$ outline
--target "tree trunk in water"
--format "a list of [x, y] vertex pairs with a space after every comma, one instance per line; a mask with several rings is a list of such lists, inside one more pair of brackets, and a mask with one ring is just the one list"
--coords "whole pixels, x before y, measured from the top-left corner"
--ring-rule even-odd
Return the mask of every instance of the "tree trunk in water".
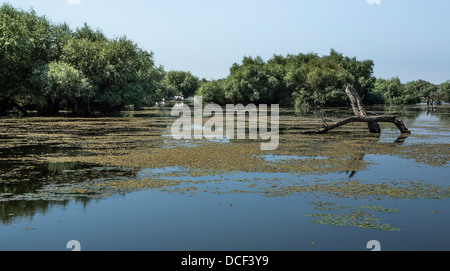
[[357, 122], [366, 122], [371, 133], [381, 133], [381, 128], [378, 122], [383, 122], [392, 123], [396, 125], [396, 126], [402, 134], [409, 134], [411, 133], [402, 120], [399, 119], [395, 116], [388, 115], [368, 116], [363, 106], [362, 101], [359, 95], [352, 86], [348, 86], [345, 91], [350, 100], [352, 107], [355, 116], [349, 117], [333, 123], [332, 125], [325, 125], [321, 128], [315, 131], [305, 131], [300, 133], [305, 134], [320, 134], [325, 133], [331, 130], [350, 123]]
[[[346, 90], [345, 91], [351, 102], [352, 108], [355, 115], [364, 118], [368, 117], [367, 116], [367, 114], [362, 104], [362, 101], [359, 95], [354, 89], [352, 86], [347, 86]], [[377, 122], [368, 122], [368, 127], [371, 133], [381, 133], [381, 128]]]
[[394, 123], [401, 133], [410, 133], [409, 129], [408, 129], [404, 123], [395, 116], [386, 116], [382, 115], [380, 116], [374, 116], [368, 117], [354, 116], [343, 119], [329, 126], [324, 127], [316, 131], [307, 131], [302, 133], [311, 134], [318, 134], [325, 133], [331, 130], [350, 123], [357, 122], [365, 122], [369, 124], [367, 125], [373, 124], [377, 124], [373, 127], [380, 127], [378, 123], [381, 122]]

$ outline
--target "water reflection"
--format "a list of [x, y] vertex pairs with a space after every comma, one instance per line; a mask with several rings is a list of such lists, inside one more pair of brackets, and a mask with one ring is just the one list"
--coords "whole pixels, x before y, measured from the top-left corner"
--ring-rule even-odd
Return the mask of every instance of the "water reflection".
[[[275, 197], [286, 195], [286, 191], [281, 188], [297, 183], [313, 184], [320, 181], [348, 181], [358, 179], [369, 182], [381, 182], [382, 178], [413, 180], [421, 179], [432, 184], [437, 180], [445, 184], [445, 166], [437, 166], [431, 172], [431, 166], [415, 161], [411, 161], [392, 156], [375, 156], [369, 146], [377, 144], [402, 147], [423, 142], [427, 147], [437, 143], [450, 144], [449, 133], [450, 107], [427, 108], [418, 106], [414, 107], [367, 107], [367, 110], [379, 114], [398, 114], [413, 132], [409, 137], [399, 134], [395, 127], [383, 126], [382, 134], [372, 135], [364, 132], [354, 133], [347, 131], [337, 131], [329, 137], [338, 135], [347, 140], [358, 140], [367, 142], [366, 146], [360, 144], [354, 147], [342, 160], [342, 169], [325, 175], [311, 174], [293, 174], [286, 172], [229, 172], [225, 174], [193, 175], [189, 169], [177, 168], [139, 169], [107, 167], [103, 165], [75, 162], [63, 162], [53, 163], [42, 161], [40, 157], [60, 154], [77, 155], [80, 148], [69, 147], [58, 144], [33, 144], [0, 148], [0, 220], [2, 225], [11, 225], [25, 218], [31, 219], [37, 214], [46, 214], [56, 207], [65, 208], [73, 199], [84, 207], [97, 203], [100, 199], [84, 195], [69, 194], [59, 194], [53, 189], [57, 187], [99, 182], [106, 180], [114, 180], [145, 179], [149, 177], [184, 181], [181, 185], [170, 191], [182, 192], [205, 191], [217, 194], [246, 191], [254, 196], [258, 193]], [[288, 149], [283, 152], [263, 155], [259, 158], [268, 163], [320, 162], [325, 162], [329, 157], [323, 156], [302, 156], [302, 148], [326, 147], [327, 135], [316, 142], [311, 137], [311, 144], [307, 146], [299, 144], [297, 149]], [[161, 128], [158, 132], [167, 130], [167, 123], [159, 118], [166, 119], [170, 113], [166, 107], [154, 111], [129, 113], [126, 117], [151, 119], [147, 125], [148, 129]], [[323, 116], [332, 119], [348, 116], [352, 112], [347, 109], [324, 109]], [[85, 130], [83, 135], [102, 138], [113, 131], [103, 131], [99, 130]], [[292, 109], [282, 109], [281, 116], [294, 119], [300, 115]], [[163, 147], [174, 142], [164, 137], [158, 147]], [[184, 141], [178, 146], [195, 147], [192, 141]], [[123, 133], [135, 132], [125, 128], [121, 131], [115, 131], [118, 137]], [[8, 141], [15, 137], [1, 135], [0, 141]], [[377, 166], [363, 167], [366, 162], [377, 162]], [[443, 155], [448, 157], [448, 150], [442, 149]], [[401, 170], [395, 171], [400, 166]]]
[[86, 206], [92, 201], [96, 202], [96, 197], [88, 196], [85, 194], [70, 194], [62, 192], [57, 189], [59, 185], [68, 186], [72, 186], [78, 183], [87, 182], [95, 180], [99, 180], [116, 179], [120, 176], [130, 178], [136, 177], [136, 170], [123, 168], [110, 168], [92, 164], [85, 164], [77, 162], [47, 163], [36, 164], [30, 163], [22, 163], [15, 161], [10, 161], [7, 163], [3, 163], [2, 166], [9, 165], [2, 168], [2, 175], [0, 183], [0, 222], [7, 225], [19, 219], [26, 218], [32, 218], [35, 213], [44, 214], [48, 212], [54, 207], [65, 207], [72, 198]]

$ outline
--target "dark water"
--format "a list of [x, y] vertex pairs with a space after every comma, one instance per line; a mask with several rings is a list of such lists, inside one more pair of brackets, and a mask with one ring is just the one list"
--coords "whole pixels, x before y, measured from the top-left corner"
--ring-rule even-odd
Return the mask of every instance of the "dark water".
[[[83, 169], [97, 166], [68, 163], [34, 166], [30, 169], [37, 172], [30, 181], [34, 186], [15, 185], [14, 182], [2, 186], [3, 197], [0, 227], [0, 250], [67, 250], [66, 245], [69, 240], [78, 240], [82, 250], [231, 250], [348, 250], [365, 251], [368, 240], [379, 240], [382, 250], [450, 250], [450, 198], [378, 199], [370, 198], [359, 199], [332, 197], [321, 194], [296, 193], [288, 195], [267, 195], [252, 192], [248, 183], [235, 180], [277, 179], [279, 184], [288, 181], [312, 181], [317, 175], [300, 176], [287, 173], [260, 173], [237, 172], [221, 177], [221, 182], [202, 184], [208, 188], [208, 192], [188, 193], [183, 194], [149, 190], [117, 194], [105, 198], [75, 199], [63, 201], [22, 199], [8, 202], [4, 199], [44, 188], [48, 176], [60, 176], [58, 183], [63, 184], [73, 181]], [[349, 180], [353, 178], [372, 183], [381, 183], [387, 180], [414, 181], [449, 188], [449, 164], [433, 165], [396, 156], [368, 154], [364, 156], [364, 160], [372, 163], [368, 169], [356, 172], [350, 178], [346, 172], [335, 172], [319, 176], [323, 180]], [[422, 136], [407, 138], [403, 144], [425, 143], [430, 144], [450, 144], [450, 111], [448, 107], [432, 112], [421, 108], [401, 111], [401, 117], [414, 134]], [[316, 224], [310, 214], [323, 213], [338, 214], [353, 211], [367, 211], [366, 207], [376, 205], [400, 212], [370, 212], [393, 230], [370, 229], [345, 225]], [[184, 170], [177, 168], [155, 169], [143, 169], [137, 172], [121, 172], [117, 169], [96, 168], [88, 179], [109, 178], [114, 175], [144, 177], [157, 173]], [[39, 145], [34, 148], [0, 150], [2, 157], [9, 157], [60, 151], [70, 151]], [[380, 142], [394, 142], [398, 136], [398, 131], [391, 127], [383, 130]], [[1, 163], [1, 170], [12, 172], [19, 162], [13, 159]], [[264, 159], [303, 159], [293, 154], [284, 156], [269, 155]], [[338, 209], [324, 211], [317, 208], [319, 202], [328, 202]], [[214, 193], [216, 185], [218, 191], [247, 189], [247, 193]], [[192, 180], [218, 179], [217, 175], [196, 177]], [[440, 150], [448, 156], [449, 148]], [[174, 180], [184, 178], [177, 175]]]

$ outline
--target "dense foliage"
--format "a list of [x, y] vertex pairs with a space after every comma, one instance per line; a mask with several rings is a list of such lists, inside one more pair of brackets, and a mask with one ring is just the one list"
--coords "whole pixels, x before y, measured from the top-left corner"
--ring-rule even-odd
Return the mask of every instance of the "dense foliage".
[[348, 106], [348, 99], [344, 91], [347, 85], [352, 85], [362, 97], [365, 104], [415, 104], [426, 100], [428, 104], [439, 104], [443, 101], [450, 102], [450, 81], [437, 86], [424, 80], [413, 81], [403, 84], [398, 77], [389, 79], [375, 78], [373, 74], [374, 63], [370, 60], [359, 61], [355, 58], [346, 57], [332, 49], [329, 55], [319, 56], [314, 53], [282, 56], [276, 54], [266, 62], [259, 57], [244, 57], [242, 64], [235, 64], [231, 67], [229, 76], [222, 80], [208, 82], [200, 87], [198, 94], [203, 96], [204, 100], [219, 103], [238, 102], [295, 104], [297, 106]]
[[132, 105], [136, 108], [153, 105], [163, 97], [170, 95], [192, 95], [198, 87], [199, 79], [186, 72], [165, 72], [162, 67], [155, 67], [152, 54], [137, 47], [135, 43], [124, 37], [109, 39], [99, 30], [93, 30], [87, 25], [72, 31], [67, 24], [54, 25], [44, 17], [36, 15], [34, 11], [26, 12], [5, 4], [0, 7], [0, 114], [4, 114], [13, 109], [26, 113], [27, 109], [33, 109], [44, 115], [53, 115], [64, 109], [71, 111], [73, 115], [84, 116], [99, 112], [103, 114], [115, 114], [128, 105]]
[[344, 91], [347, 85], [352, 85], [359, 93], [365, 104], [415, 104], [423, 101], [429, 104], [439, 104], [444, 101], [450, 103], [450, 81], [438, 85], [422, 80], [403, 83], [396, 77], [389, 79], [375, 78], [373, 74], [374, 64], [372, 60], [359, 60], [345, 56], [332, 49], [328, 55], [321, 56], [312, 53], [282, 56], [276, 54], [266, 62], [260, 57], [244, 57], [241, 63], [232, 65], [229, 76], [223, 79], [210, 81], [200, 80], [189, 72], [183, 71], [165, 71], [163, 67], [156, 67], [153, 60], [153, 54], [141, 49], [133, 42], [124, 37], [109, 39], [99, 30], [94, 30], [87, 25], [73, 30], [66, 24], [53, 24], [43, 16], [39, 16], [32, 10], [28, 12], [16, 9], [7, 3], [0, 6], [0, 115], [4, 115], [13, 110], [25, 114], [30, 110], [35, 110], [44, 115], [55, 115], [61, 110], [69, 110], [73, 115], [84, 116], [97, 113], [106, 114], [115, 114], [130, 104], [135, 108], [153, 105], [162, 99], [176, 96], [187, 97], [197, 94], [202, 95], [204, 100], [221, 104], [230, 103], [278, 103], [284, 105], [309, 106], [348, 106], [348, 101]]
[[162, 92], [159, 96], [164, 98], [177, 97], [175, 96], [182, 97], [188, 97], [193, 96], [199, 87], [200, 86], [200, 82], [198, 78], [189, 72], [183, 71], [170, 71], [165, 73], [163, 79], [163, 87]]
[[348, 105], [347, 98], [344, 91], [346, 86], [350, 84], [354, 86], [361, 95], [365, 97], [366, 102], [373, 103], [370, 93], [376, 80], [373, 74], [373, 64], [372, 60], [359, 61], [354, 58], [346, 57], [332, 49], [329, 55], [321, 57], [316, 54], [303, 54], [283, 56], [276, 55], [265, 63], [260, 57], [253, 58], [245, 56], [241, 64], [234, 64], [230, 70], [230, 74], [225, 80], [212, 82], [204, 85], [200, 88], [198, 93], [204, 96], [206, 100], [221, 102], [233, 102], [274, 103], [304, 105], [310, 106], [314, 105], [337, 106]]

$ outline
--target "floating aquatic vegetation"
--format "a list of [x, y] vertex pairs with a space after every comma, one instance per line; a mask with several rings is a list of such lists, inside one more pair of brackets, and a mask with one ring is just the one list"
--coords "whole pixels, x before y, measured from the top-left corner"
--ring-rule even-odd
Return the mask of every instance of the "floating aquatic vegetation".
[[433, 214], [443, 212], [442, 210], [433, 210], [435, 211], [431, 211], [428, 213]]
[[[280, 136], [280, 144], [278, 150], [266, 152], [260, 150], [260, 143], [249, 140], [234, 140], [230, 142], [192, 141], [177, 141], [166, 135], [173, 120], [168, 110], [152, 109], [131, 117], [105, 118], [46, 118], [2, 119], [0, 125], [7, 133], [0, 133], [0, 159], [12, 165], [0, 171], [0, 184], [29, 183], [33, 180], [43, 180], [45, 184], [60, 183], [72, 183], [72, 194], [94, 194], [95, 188], [101, 194], [105, 186], [95, 187], [97, 180], [103, 178], [99, 172], [89, 174], [77, 165], [94, 165], [105, 170], [111, 168], [125, 168], [138, 170], [144, 168], [163, 169], [169, 167], [179, 167], [187, 170], [182, 172], [163, 172], [156, 176], [151, 176], [152, 180], [169, 180], [177, 181], [168, 186], [154, 187], [148, 183], [139, 183], [122, 171], [110, 172], [120, 184], [110, 184], [111, 190], [128, 191], [135, 189], [165, 189], [169, 191], [177, 191], [168, 187], [180, 186], [178, 191], [211, 191], [218, 192], [218, 188], [196, 187], [205, 183], [194, 182], [188, 183], [198, 177], [215, 176], [203, 181], [210, 182], [226, 179], [228, 175], [240, 172], [255, 173], [292, 174], [292, 178], [282, 183], [271, 183], [267, 180], [249, 179], [247, 188], [222, 190], [243, 193], [258, 192], [265, 196], [284, 196], [296, 193], [320, 193], [333, 197], [356, 198], [442, 198], [450, 196], [449, 188], [417, 182], [402, 185], [388, 180], [383, 184], [354, 180], [336, 181], [331, 178], [317, 178], [310, 183], [302, 183], [299, 178], [306, 175], [324, 175], [339, 172], [354, 172], [368, 170], [374, 163], [364, 156], [368, 154], [397, 156], [424, 164], [445, 167], [449, 158], [450, 145], [445, 141], [439, 143], [419, 141], [402, 145], [381, 141], [378, 136], [367, 133], [367, 127], [357, 124], [344, 127], [337, 132], [314, 136], [297, 134], [295, 129], [284, 131]], [[289, 113], [281, 114], [280, 125], [286, 127], [296, 124], [300, 128], [316, 127], [322, 123], [319, 118], [299, 117]], [[53, 174], [44, 177], [41, 170], [34, 165], [48, 163], [46, 170]], [[93, 184], [89, 189], [74, 186], [80, 182]], [[10, 194], [0, 194], [0, 201], [13, 198]], [[439, 133], [448, 133], [448, 127], [442, 126]], [[425, 136], [413, 133], [410, 138]], [[412, 127], [420, 128], [421, 123]], [[28, 198], [36, 198], [29, 193]], [[42, 190], [41, 194], [51, 192]], [[234, 180], [241, 183], [245, 180]]]
[[329, 211], [334, 211], [339, 210], [345, 208], [349, 208], [347, 207], [330, 202], [326, 202], [318, 201], [317, 202], [313, 202], [314, 208], [318, 210]]
[[[118, 179], [116, 178], [111, 180], [103, 179], [105, 180], [100, 179], [76, 183], [54, 184], [46, 185], [39, 189], [33, 192], [12, 195], [3, 193], [0, 198], [0, 202], [5, 201], [42, 201], [64, 201], [83, 197], [86, 198], [100, 198], [109, 196], [118, 193], [126, 193], [135, 191], [152, 189], [157, 190], [163, 190], [170, 186], [175, 186], [180, 184], [180, 181], [166, 180], [152, 179], [138, 180]], [[193, 190], [194, 188], [189, 188]]]
[[360, 205], [360, 209], [356, 209], [349, 207], [338, 205], [334, 203], [317, 201], [319, 202], [313, 202], [314, 208], [324, 211], [334, 211], [347, 210], [347, 212], [338, 214], [324, 213], [318, 213], [308, 214], [305, 216], [313, 218], [311, 222], [319, 225], [342, 226], [349, 226], [387, 231], [401, 231], [403, 228], [394, 227], [387, 223], [383, 223], [381, 218], [372, 214], [372, 212], [397, 213], [401, 213], [401, 209], [393, 209], [375, 205]]
[[360, 208], [364, 208], [372, 211], [388, 213], [400, 213], [402, 212], [401, 209], [397, 208], [387, 208], [382, 206], [376, 205], [359, 205]]
[[[99, 183], [96, 184], [97, 187], [102, 188], [109, 191], [121, 192], [122, 193], [132, 191], [152, 189], [158, 190], [166, 187], [179, 185], [181, 181], [154, 179], [151, 178], [143, 180], [117, 180]], [[88, 186], [92, 186], [89, 183]]]
[[[0, 119], [0, 209], [0, 219], [3, 223], [21, 215], [32, 217], [32, 214], [46, 210], [52, 205], [64, 205], [66, 200], [73, 199], [87, 202], [118, 193], [125, 193], [142, 190], [152, 190], [187, 195], [198, 193], [256, 193], [265, 197], [310, 196], [323, 199], [313, 207], [318, 212], [330, 212], [313, 217], [318, 224], [340, 224], [389, 230], [398, 229], [376, 219], [382, 215], [396, 215], [400, 210], [373, 205], [362, 205], [352, 208], [329, 202], [334, 198], [357, 199], [408, 199], [425, 198], [438, 199], [450, 197], [450, 188], [443, 186], [433, 185], [432, 175], [423, 182], [413, 179], [401, 182], [387, 178], [376, 181], [369, 179], [342, 178], [337, 173], [369, 171], [374, 165], [373, 155], [385, 155], [414, 161], [414, 166], [430, 165], [441, 169], [448, 167], [450, 145], [448, 139], [450, 126], [441, 123], [438, 128], [423, 121], [408, 125], [413, 132], [401, 145], [397, 141], [397, 132], [386, 131], [384, 126], [382, 136], [368, 133], [366, 124], [349, 125], [328, 134], [312, 136], [299, 134], [296, 129], [314, 129], [321, 125], [321, 120], [315, 117], [300, 117], [290, 113], [280, 114], [280, 127], [286, 127], [295, 124], [297, 128], [281, 132], [279, 149], [267, 152], [260, 151], [260, 142], [249, 140], [234, 140], [223, 142], [187, 140], [177, 141], [167, 135], [174, 118], [170, 117], [170, 110], [153, 110], [134, 112], [134, 117], [100, 118], [46, 118]], [[156, 170], [152, 174], [137, 176], [137, 172], [148, 168]], [[167, 170], [168, 167], [180, 167], [180, 171]], [[361, 211], [364, 215], [353, 212]]]
[[28, 227], [23, 229], [26, 231], [37, 230], [37, 229], [32, 227]]
[[312, 222], [318, 224], [322, 225], [341, 226], [350, 226], [371, 229], [376, 229], [386, 231], [400, 231], [403, 229], [398, 227], [394, 227], [386, 223], [382, 223], [380, 218], [372, 215], [358, 213], [358, 214], [351, 213], [349, 214], [341, 214], [337, 215], [331, 214], [311, 214], [306, 216], [310, 217], [314, 217], [319, 219], [313, 219]]
[[338, 181], [307, 185], [292, 185], [281, 188], [287, 193], [324, 193], [330, 197], [343, 198], [351, 198], [358, 199], [371, 197], [377, 199], [385, 198], [410, 199], [422, 198], [439, 199], [449, 197], [450, 193], [450, 188], [445, 188], [437, 185], [429, 184], [422, 182], [417, 182], [411, 181], [409, 185], [400, 185], [393, 183], [366, 183], [360, 180], [347, 180], [345, 181]]

